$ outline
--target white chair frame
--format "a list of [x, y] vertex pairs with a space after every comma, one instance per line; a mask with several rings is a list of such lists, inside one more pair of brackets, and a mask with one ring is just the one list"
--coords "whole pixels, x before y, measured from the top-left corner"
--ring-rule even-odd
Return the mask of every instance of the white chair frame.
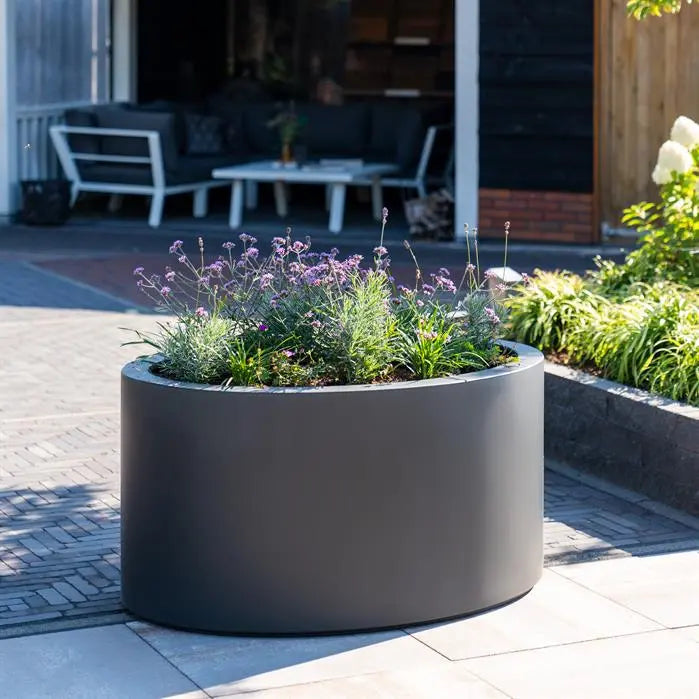
[[[428, 127], [420, 156], [414, 177], [398, 178], [388, 176], [380, 178], [382, 187], [396, 187], [406, 189], [416, 189], [421, 198], [427, 197], [427, 185], [444, 186], [453, 193], [454, 183], [453, 185], [454, 146], [452, 145], [443, 174], [439, 176], [428, 177], [427, 172], [437, 136], [440, 131], [454, 130], [452, 123], [442, 125], [435, 125]], [[370, 185], [368, 181], [357, 181], [352, 184]]]
[[[71, 185], [71, 207], [81, 192], [95, 192], [113, 194], [133, 194], [151, 196], [151, 203], [148, 222], [151, 227], [158, 227], [161, 223], [165, 196], [175, 194], [190, 192], [194, 193], [193, 210], [194, 217], [199, 218], [206, 216], [208, 209], [208, 190], [214, 187], [227, 186], [228, 183], [217, 180], [210, 180], [167, 186], [159, 132], [148, 130], [116, 129], [95, 127], [78, 127], [62, 125], [55, 125], [50, 128], [50, 135], [61, 165]], [[150, 165], [152, 185], [144, 185], [83, 180], [77, 165], [77, 161], [82, 161]], [[149, 155], [145, 156], [129, 156], [74, 152], [69, 145], [68, 136], [73, 134], [147, 139]]]

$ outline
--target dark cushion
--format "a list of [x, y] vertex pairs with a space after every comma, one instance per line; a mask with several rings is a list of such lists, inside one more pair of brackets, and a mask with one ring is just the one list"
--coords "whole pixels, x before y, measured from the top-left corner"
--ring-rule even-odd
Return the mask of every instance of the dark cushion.
[[276, 127], [271, 127], [267, 124], [285, 107], [279, 107], [272, 104], [252, 104], [246, 106], [243, 113], [243, 127], [248, 149], [254, 152], [264, 154], [266, 158], [273, 157], [279, 157], [281, 150], [281, 143], [279, 131]]
[[[175, 133], [175, 118], [173, 114], [144, 112], [118, 109], [97, 113], [98, 126], [105, 128], [158, 131], [159, 135], [165, 171], [176, 171], [178, 155]], [[103, 154], [134, 156], [149, 156], [148, 141], [144, 138], [115, 137], [104, 136], [102, 140], [102, 150]]]
[[[72, 151], [80, 153], [100, 153], [100, 141], [99, 136], [74, 134], [68, 136], [67, 140]], [[92, 111], [85, 109], [70, 109], [65, 112], [64, 118], [66, 126], [83, 127], [98, 127], [96, 114]]]
[[371, 111], [371, 130], [369, 148], [378, 158], [397, 163], [402, 168], [406, 168], [417, 163], [421, 150], [424, 133], [424, 127], [420, 111], [408, 106], [385, 103], [379, 103], [372, 106]]
[[173, 114], [175, 118], [175, 136], [178, 153], [185, 153], [187, 145], [187, 136], [185, 119], [188, 112], [197, 112], [197, 107], [171, 101], [167, 100], [155, 100], [147, 103], [131, 104], [126, 106], [127, 110], [142, 112], [160, 113]]
[[344, 157], [362, 157], [367, 147], [369, 128], [369, 111], [366, 105], [362, 103], [338, 106], [329, 106], [317, 104], [307, 104], [299, 107], [299, 114], [306, 118], [307, 122], [299, 138], [300, 142], [304, 143], [313, 157], [326, 157], [332, 154]]
[[243, 122], [244, 107], [224, 95], [215, 95], [210, 98], [208, 102], [208, 110], [210, 114], [217, 117], [223, 121], [223, 134], [226, 151], [231, 154], [240, 155], [245, 154], [249, 150]]
[[[177, 171], [166, 173], [166, 185], [170, 186], [174, 185], [204, 182], [212, 180], [211, 174], [214, 169], [237, 164], [242, 161], [227, 155], [223, 156], [180, 156]], [[106, 165], [92, 165], [85, 168], [83, 175], [85, 181], [126, 184], [153, 185], [151, 170], [149, 166], [104, 164]]]
[[216, 116], [197, 114], [186, 114], [185, 119], [187, 138], [187, 144], [185, 152], [188, 155], [219, 155], [225, 153], [223, 121]]

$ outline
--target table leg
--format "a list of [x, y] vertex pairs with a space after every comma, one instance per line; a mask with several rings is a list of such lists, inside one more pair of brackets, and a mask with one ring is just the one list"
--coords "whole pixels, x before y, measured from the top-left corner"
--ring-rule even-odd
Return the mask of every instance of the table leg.
[[234, 180], [232, 184], [231, 201], [229, 219], [229, 226], [234, 229], [240, 228], [242, 221], [243, 197], [243, 180]]
[[332, 233], [337, 234], [341, 232], [343, 224], [345, 198], [346, 190], [346, 185], [341, 183], [331, 184], [331, 199], [330, 212], [329, 229]]
[[381, 178], [375, 175], [372, 179], [371, 189], [372, 195], [372, 206], [374, 219], [379, 222], [382, 220], [383, 200]]
[[285, 187], [285, 183], [281, 181], [274, 181], [274, 191], [276, 210], [277, 214], [282, 218], [286, 217], [288, 213], [288, 208]]
[[256, 209], [258, 204], [258, 182], [250, 180], [247, 180], [245, 184], [245, 204], [247, 209]]

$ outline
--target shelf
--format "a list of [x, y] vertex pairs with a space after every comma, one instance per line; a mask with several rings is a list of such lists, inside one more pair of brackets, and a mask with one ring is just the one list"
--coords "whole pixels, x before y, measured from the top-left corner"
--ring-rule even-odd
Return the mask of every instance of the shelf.
[[378, 96], [382, 97], [407, 99], [444, 97], [454, 97], [454, 91], [426, 90], [422, 90], [406, 88], [388, 88], [386, 89], [347, 89], [343, 91], [346, 96]]
[[347, 45], [351, 47], [383, 47], [406, 48], [414, 48], [449, 49], [455, 46], [453, 42], [435, 42], [423, 37], [397, 37], [393, 40], [380, 41], [372, 40], [350, 40]]

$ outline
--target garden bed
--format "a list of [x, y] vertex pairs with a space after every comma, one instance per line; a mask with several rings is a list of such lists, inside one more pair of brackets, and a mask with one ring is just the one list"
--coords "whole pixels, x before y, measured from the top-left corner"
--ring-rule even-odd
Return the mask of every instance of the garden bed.
[[545, 449], [546, 457], [594, 474], [695, 515], [699, 515], [699, 408], [677, 402], [547, 361], [545, 377]]

